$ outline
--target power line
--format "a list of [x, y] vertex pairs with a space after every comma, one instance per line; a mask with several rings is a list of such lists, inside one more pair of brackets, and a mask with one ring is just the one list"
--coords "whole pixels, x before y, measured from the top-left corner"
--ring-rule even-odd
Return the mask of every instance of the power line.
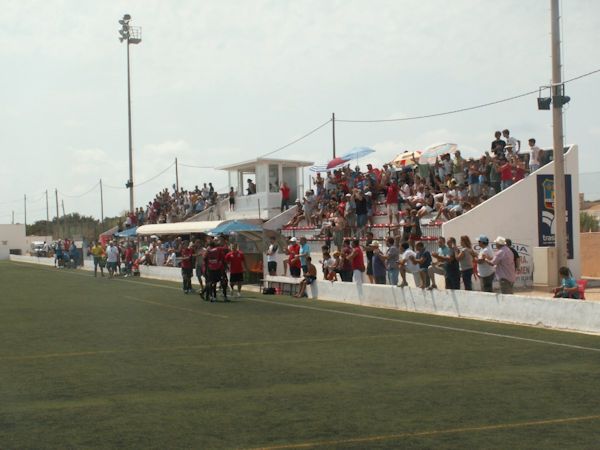
[[[160, 172], [150, 178], [143, 181], [144, 182], [137, 183], [136, 182], [135, 187], [141, 186], [150, 182], [157, 178], [161, 175], [163, 174], [175, 165], [175, 161], [168, 166]], [[103, 186], [108, 188], [115, 189], [129, 189], [126, 187], [116, 186], [108, 184], [104, 182], [103, 181]]]
[[[453, 110], [437, 113], [415, 116], [406, 117], [402, 118], [386, 119], [357, 120], [351, 119], [336, 119], [336, 122], [357, 123], [371, 123], [394, 122], [406, 121], [430, 118], [459, 113], [482, 108], [502, 103], [507, 102], [538, 93], [540, 89], [537, 89], [510, 97], [473, 106]], [[563, 81], [562, 85], [600, 72], [600, 68], [580, 75], [564, 81]]]
[[260, 157], [264, 157], [280, 151], [302, 140], [311, 135], [331, 122], [331, 119], [328, 119], [327, 121], [300, 137], [287, 144], [272, 151], [259, 156]]
[[99, 182], [97, 182], [89, 189], [83, 193], [81, 194], [76, 195], [72, 195], [66, 194], [60, 191], [58, 191], [62, 196], [70, 198], [79, 198], [84, 196], [90, 193], [94, 190], [99, 186]]
[[181, 166], [185, 167], [203, 169], [214, 169], [214, 166], [202, 166], [186, 164], [179, 162], [178, 164]]
[[175, 165], [175, 162], [173, 162], [167, 167], [163, 170], [154, 176], [142, 182], [136, 184], [138, 187], [148, 183], [151, 181], [152, 181], [160, 176], [170, 169], [172, 167]]

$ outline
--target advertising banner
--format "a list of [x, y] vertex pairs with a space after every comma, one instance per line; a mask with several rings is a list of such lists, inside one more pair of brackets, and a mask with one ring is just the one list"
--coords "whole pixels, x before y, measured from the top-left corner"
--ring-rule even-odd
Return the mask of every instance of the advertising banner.
[[[554, 201], [555, 197], [554, 192], [554, 179], [553, 175], [537, 175], [538, 221], [538, 246], [543, 247], [548, 247], [555, 246], [555, 230]], [[567, 255], [568, 259], [573, 259], [573, 213], [572, 202], [571, 175], [565, 175], [567, 230]]]

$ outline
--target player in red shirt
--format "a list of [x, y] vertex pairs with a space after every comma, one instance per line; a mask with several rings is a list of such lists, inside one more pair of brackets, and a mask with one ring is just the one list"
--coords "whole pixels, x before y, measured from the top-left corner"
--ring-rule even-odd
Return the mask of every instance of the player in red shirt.
[[226, 288], [227, 290], [227, 284], [222, 282], [225, 270], [225, 261], [223, 248], [217, 246], [216, 240], [212, 240], [209, 245], [208, 251], [206, 253], [205, 258], [205, 262], [207, 285], [206, 300], [210, 300], [212, 302], [216, 302], [217, 283], [221, 282], [225, 302], [229, 301], [227, 297]]
[[130, 243], [128, 243], [125, 250], [124, 254], [125, 266], [125, 276], [128, 276], [132, 274], [133, 259], [134, 253], [133, 245]]
[[184, 240], [180, 254], [181, 256], [181, 264], [180, 262], [182, 276], [183, 280], [183, 290], [185, 294], [192, 293], [192, 284], [191, 280], [193, 275], [193, 261], [192, 261], [194, 252], [193, 249], [193, 244], [188, 242]]
[[248, 271], [247, 270], [244, 253], [239, 250], [238, 244], [233, 244], [230, 252], [226, 254], [225, 259], [229, 266], [230, 277], [229, 279], [231, 287], [232, 292], [234, 292], [234, 284], [237, 284], [237, 296], [240, 297], [241, 295], [241, 288], [243, 280], [244, 271]]

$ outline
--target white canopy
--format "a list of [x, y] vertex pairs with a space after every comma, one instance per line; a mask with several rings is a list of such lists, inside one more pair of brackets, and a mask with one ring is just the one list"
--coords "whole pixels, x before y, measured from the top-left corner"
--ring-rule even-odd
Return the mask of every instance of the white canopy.
[[205, 233], [215, 228], [225, 221], [199, 221], [197, 222], [182, 222], [174, 223], [154, 224], [142, 225], [137, 228], [137, 235], [159, 235], [182, 234]]

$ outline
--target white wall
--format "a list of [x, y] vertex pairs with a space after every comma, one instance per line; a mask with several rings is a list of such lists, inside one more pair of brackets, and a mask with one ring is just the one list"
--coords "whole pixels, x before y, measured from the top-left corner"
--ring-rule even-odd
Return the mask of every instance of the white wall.
[[11, 250], [19, 249], [24, 256], [30, 250], [26, 240], [25, 224], [2, 224], [0, 227], [0, 245], [7, 245], [10, 251]]
[[[477, 237], [482, 234], [487, 235], [492, 242], [498, 235], [512, 240], [521, 256], [522, 268], [518, 276], [517, 285], [532, 285], [533, 263], [533, 247], [538, 247], [538, 215], [536, 174], [553, 174], [554, 168], [554, 162], [546, 165], [534, 173], [463, 215], [443, 224], [442, 231], [444, 237], [455, 237], [458, 242], [461, 235], [468, 235], [473, 243], [477, 243]], [[579, 278], [581, 273], [580, 260], [579, 213], [579, 182], [578, 149], [577, 145], [573, 145], [565, 155], [565, 174], [571, 174], [572, 189], [574, 254], [574, 259], [568, 261], [569, 266], [575, 277]]]
[[472, 291], [434, 290], [430, 291], [407, 287], [403, 288], [381, 285], [364, 284], [360, 287], [353, 283], [316, 281], [313, 288], [309, 286], [309, 295], [320, 300], [325, 300], [359, 305], [380, 307], [406, 311], [510, 323], [589, 333], [600, 334], [600, 303], [566, 299], [538, 298], [525, 296], [496, 294]]

